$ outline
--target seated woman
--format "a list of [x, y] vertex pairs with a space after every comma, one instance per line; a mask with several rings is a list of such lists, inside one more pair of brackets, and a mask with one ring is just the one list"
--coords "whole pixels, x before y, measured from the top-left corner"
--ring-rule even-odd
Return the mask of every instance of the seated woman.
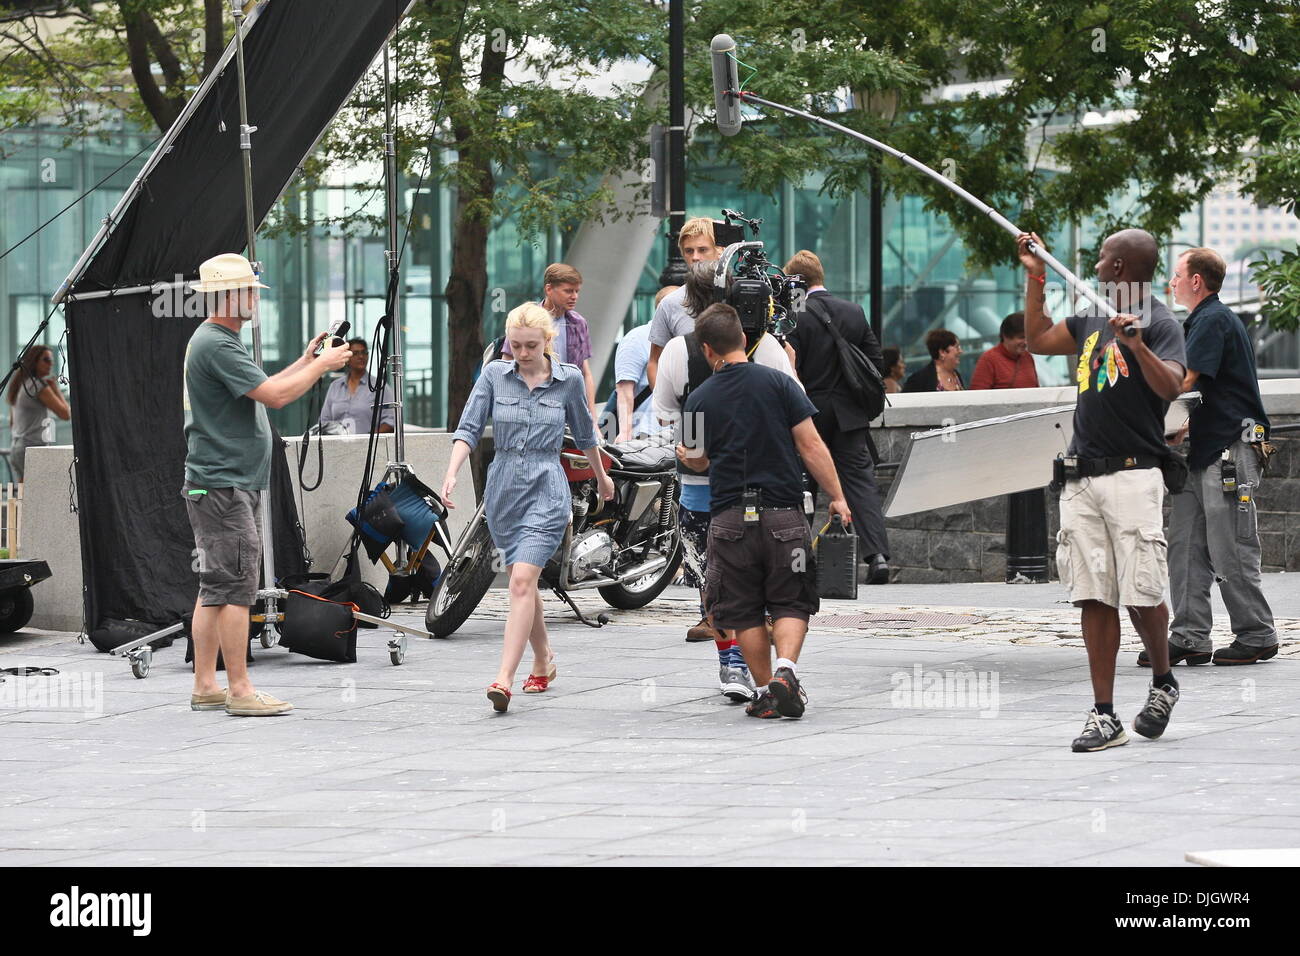
[[882, 350], [885, 369], [884, 385], [886, 393], [900, 393], [903, 389], [903, 381], [906, 375], [906, 367], [899, 348], [887, 347]]
[[[368, 342], [363, 338], [358, 337], [347, 340], [351, 356], [345, 369], [346, 374], [332, 382], [325, 396], [319, 421], [321, 425], [340, 423], [348, 434], [369, 434], [373, 417], [374, 381], [367, 371], [368, 357]], [[381, 408], [378, 433], [389, 433], [394, 431], [395, 414], [391, 407]]]
[[902, 390], [906, 393], [963, 390], [965, 386], [958, 369], [962, 349], [955, 334], [945, 329], [941, 328], [929, 331], [924, 342], [933, 360], [907, 378]]

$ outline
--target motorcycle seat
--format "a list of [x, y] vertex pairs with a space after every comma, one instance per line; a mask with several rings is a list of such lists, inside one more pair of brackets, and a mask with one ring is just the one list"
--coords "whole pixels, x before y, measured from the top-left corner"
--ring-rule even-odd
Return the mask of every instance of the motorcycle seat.
[[617, 469], [639, 473], [656, 473], [674, 470], [676, 465], [675, 452], [673, 446], [639, 439], [634, 439], [623, 443], [607, 445], [602, 449], [615, 460]]

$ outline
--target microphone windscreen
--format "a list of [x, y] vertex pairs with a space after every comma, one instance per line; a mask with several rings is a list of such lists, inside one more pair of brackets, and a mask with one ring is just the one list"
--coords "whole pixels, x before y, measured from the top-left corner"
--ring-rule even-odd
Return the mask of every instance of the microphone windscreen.
[[734, 57], [736, 43], [727, 33], [714, 36], [711, 45], [712, 71], [717, 125], [720, 133], [725, 136], [733, 136], [740, 131], [743, 120], [741, 114], [739, 97], [727, 94], [737, 92], [739, 85]]

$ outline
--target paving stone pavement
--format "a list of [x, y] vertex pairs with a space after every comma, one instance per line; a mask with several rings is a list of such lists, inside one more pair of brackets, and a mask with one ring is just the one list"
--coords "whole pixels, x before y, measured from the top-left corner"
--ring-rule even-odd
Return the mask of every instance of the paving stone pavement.
[[[290, 717], [258, 720], [191, 712], [183, 643], [157, 653], [149, 678], [136, 681], [125, 663], [77, 643], [72, 635], [25, 631], [0, 643], [0, 664], [58, 667], [59, 677], [9, 677], [0, 689], [0, 865], [160, 865], [665, 864], [728, 865], [750, 860], [755, 846], [803, 864], [1179, 865], [1188, 850], [1300, 847], [1300, 663], [1300, 620], [1279, 619], [1286, 653], [1272, 662], [1248, 668], [1179, 668], [1184, 694], [1165, 739], [1147, 742], [1130, 731], [1150, 673], [1133, 666], [1133, 639], [1127, 628], [1116, 702], [1133, 740], [1127, 747], [1083, 756], [1068, 751], [1091, 699], [1075, 613], [1053, 587], [863, 587], [859, 602], [825, 602], [824, 615], [843, 626], [815, 626], [800, 665], [811, 703], [802, 721], [755, 721], [717, 695], [714, 650], [681, 641], [694, 612], [690, 594], [675, 588], [642, 612], [617, 612], [603, 630], [585, 628], [554, 598], [545, 599], [560, 676], [547, 695], [516, 695], [507, 714], [495, 716], [483, 695], [499, 654], [502, 595], [495, 593], [451, 641], [414, 641], [402, 667], [389, 664], [385, 631], [361, 631], [356, 665], [330, 664], [256, 646], [255, 682], [297, 706]], [[397, 617], [419, 624], [422, 610], [404, 605]], [[905, 618], [927, 613], [946, 623], [919, 626]], [[584, 611], [604, 608], [597, 597], [583, 597]]]

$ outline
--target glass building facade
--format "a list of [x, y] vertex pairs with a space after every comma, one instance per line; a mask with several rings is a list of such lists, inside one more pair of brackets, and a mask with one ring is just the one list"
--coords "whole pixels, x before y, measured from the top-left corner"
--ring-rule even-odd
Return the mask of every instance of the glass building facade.
[[[35, 129], [6, 133], [0, 144], [0, 251], [10, 248], [101, 180], [102, 185], [0, 261], [0, 346], [13, 358], [51, 310], [50, 299], [149, 154], [153, 135], [122, 132], [105, 141], [88, 138], [66, 143], [60, 131]], [[958, 334], [964, 349], [961, 371], [968, 381], [980, 352], [996, 343], [1001, 319], [1022, 306], [1023, 278], [1019, 268], [1002, 267], [979, 275], [967, 272], [965, 248], [942, 217], [926, 211], [919, 196], [887, 197], [883, 209], [883, 345], [900, 347], [910, 372], [929, 360], [923, 342], [927, 330], [942, 326]], [[347, 235], [316, 225], [304, 234], [271, 234], [258, 242], [269, 290], [261, 297], [264, 362], [271, 372], [293, 361], [309, 338], [337, 318], [349, 319], [354, 334], [371, 338], [384, 307], [386, 272], [383, 231]], [[869, 199], [865, 193], [837, 199], [822, 194], [819, 176], [781, 186], [773, 196], [741, 191], [733, 169], [699, 167], [687, 194], [689, 215], [717, 215], [724, 206], [764, 219], [762, 238], [778, 264], [799, 248], [813, 249], [823, 259], [830, 291], [870, 308]], [[407, 376], [407, 421], [437, 428], [446, 423], [447, 319], [444, 295], [450, 259], [453, 201], [450, 189], [407, 180], [400, 191], [403, 220], [413, 211], [402, 276], [401, 309]], [[528, 242], [511, 221], [498, 221], [491, 230], [488, 250], [489, 290], [502, 290], [509, 306], [540, 294], [540, 276], [547, 263], [563, 259], [567, 235], [557, 228]], [[355, 210], [382, 214], [383, 192], [340, 184], [310, 189], [292, 188], [283, 201], [288, 212], [303, 220], [338, 219]], [[667, 243], [660, 239], [643, 268], [635, 297], [626, 314], [613, 319], [625, 330], [650, 320]], [[1087, 278], [1094, 263], [1079, 260], [1079, 251], [1098, 242], [1088, 223], [1045, 237], [1056, 256]], [[1296, 366], [1295, 335], [1272, 338], [1260, 366], [1280, 371]], [[271, 414], [283, 434], [300, 433], [308, 423], [310, 396]], [[1067, 360], [1038, 358], [1042, 385], [1068, 382]], [[482, 319], [485, 341], [501, 333], [505, 312], [492, 310], [491, 293]], [[60, 310], [55, 309], [42, 341], [57, 348], [64, 332]], [[1170, 240], [1171, 253], [1197, 241], [1195, 217], [1189, 217], [1189, 228]], [[59, 422], [56, 440], [70, 442], [70, 425]], [[1057, 316], [1067, 311], [1059, 299], [1049, 305]], [[607, 375], [598, 392], [602, 399], [612, 387]], [[9, 445], [7, 414], [0, 447]], [[601, 277], [587, 275], [588, 287]]]

